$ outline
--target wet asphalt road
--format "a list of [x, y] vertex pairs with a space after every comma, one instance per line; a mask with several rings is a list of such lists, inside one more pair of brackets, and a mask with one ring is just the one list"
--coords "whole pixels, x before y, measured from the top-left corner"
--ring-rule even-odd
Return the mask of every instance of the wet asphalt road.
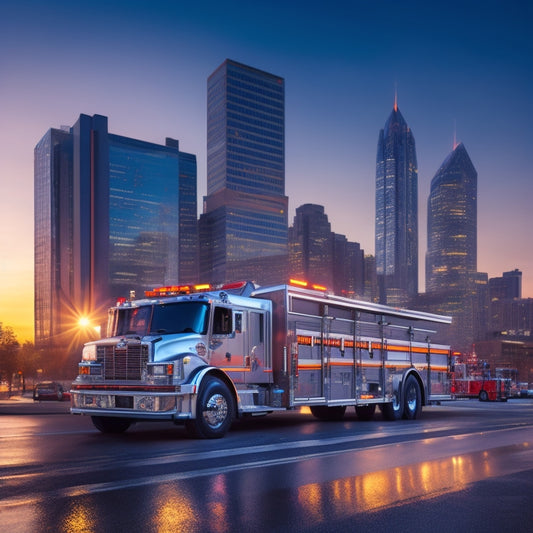
[[506, 403], [483, 403], [467, 400], [425, 408], [421, 419], [414, 421], [385, 422], [378, 412], [372, 422], [360, 422], [351, 408], [342, 422], [322, 422], [305, 413], [290, 412], [235, 423], [229, 434], [221, 440], [191, 440], [183, 428], [169, 423], [139, 423], [123, 435], [102, 435], [95, 430], [89, 418], [68, 415], [68, 404], [56, 402], [35, 403], [27, 400], [0, 401], [0, 529], [12, 532], [132, 532], [365, 531], [520, 532], [533, 531], [533, 400], [512, 400]]

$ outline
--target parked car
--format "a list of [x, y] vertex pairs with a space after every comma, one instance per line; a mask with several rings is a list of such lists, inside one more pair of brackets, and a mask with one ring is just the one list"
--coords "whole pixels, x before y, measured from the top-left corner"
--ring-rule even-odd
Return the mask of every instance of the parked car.
[[47, 381], [39, 383], [34, 387], [33, 394], [33, 400], [36, 401], [70, 401], [70, 392], [64, 390], [63, 386], [59, 382]]

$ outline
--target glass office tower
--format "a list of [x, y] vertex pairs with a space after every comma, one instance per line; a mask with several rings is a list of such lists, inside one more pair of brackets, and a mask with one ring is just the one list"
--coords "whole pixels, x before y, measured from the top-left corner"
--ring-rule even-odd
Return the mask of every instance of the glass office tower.
[[56, 129], [50, 129], [37, 144], [34, 151], [34, 172], [35, 176], [34, 191], [34, 294], [35, 316], [35, 339], [37, 344], [39, 340], [55, 337], [62, 331], [61, 322], [62, 308], [65, 304], [65, 291], [70, 293], [73, 285], [73, 276], [72, 201], [72, 137], [68, 131]]
[[286, 278], [287, 268], [288, 201], [285, 192], [284, 80], [279, 77], [227, 59], [208, 79], [207, 114], [207, 196], [204, 201], [204, 212], [200, 219], [200, 258], [202, 278], [214, 282], [220, 282], [246, 278], [262, 283], [282, 281]]
[[196, 157], [179, 151], [178, 141], [167, 139], [166, 146], [158, 145], [115, 135], [109, 135], [109, 274], [112, 294], [128, 294], [131, 289], [141, 293], [153, 286], [195, 282], [197, 277], [197, 262], [196, 258], [197, 238]]
[[107, 117], [81, 115], [75, 125], [67, 130], [50, 130], [35, 148], [35, 343], [61, 345], [81, 316], [91, 316], [100, 324], [105, 323], [107, 308], [120, 297], [128, 297], [131, 290], [141, 297], [145, 290], [161, 285], [196, 282], [197, 278], [197, 225], [196, 156], [180, 152], [178, 140], [167, 139], [164, 146], [108, 133]]
[[462, 142], [454, 148], [444, 161], [436, 173], [431, 183], [428, 205], [428, 226], [426, 262], [426, 293], [431, 303], [433, 311], [452, 316], [453, 320], [450, 330], [450, 342], [455, 349], [466, 352], [470, 351], [474, 342], [484, 339], [488, 322], [488, 274], [477, 272], [477, 173]]
[[449, 291], [458, 288], [463, 290], [469, 275], [477, 271], [477, 173], [463, 144], [461, 142], [446, 158], [432, 180], [428, 202], [428, 228], [426, 262], [426, 292]]
[[418, 176], [416, 152], [414, 138], [395, 101], [393, 110], [379, 136], [376, 166], [376, 212], [375, 243], [376, 265], [380, 298], [380, 302], [395, 305], [405, 305], [418, 293]]

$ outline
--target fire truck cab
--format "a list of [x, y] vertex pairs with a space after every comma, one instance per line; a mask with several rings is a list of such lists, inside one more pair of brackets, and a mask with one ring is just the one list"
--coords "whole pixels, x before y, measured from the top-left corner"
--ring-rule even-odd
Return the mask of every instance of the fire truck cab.
[[209, 287], [165, 287], [148, 292], [143, 299], [122, 302], [109, 310], [108, 337], [84, 345], [78, 376], [71, 386], [72, 413], [91, 416], [95, 427], [103, 432], [123, 432], [136, 420], [167, 420], [185, 424], [191, 435], [202, 438], [219, 438], [227, 432], [235, 418], [248, 415], [264, 415], [274, 411], [309, 407], [313, 415], [321, 419], [342, 419], [347, 407], [353, 406], [360, 418], [370, 419], [378, 405], [387, 419], [417, 418], [424, 404], [451, 398], [450, 349], [438, 339], [445, 338], [443, 330], [451, 321], [449, 317], [395, 308], [339, 297], [300, 283], [256, 288], [250, 281], [225, 285], [215, 290]]

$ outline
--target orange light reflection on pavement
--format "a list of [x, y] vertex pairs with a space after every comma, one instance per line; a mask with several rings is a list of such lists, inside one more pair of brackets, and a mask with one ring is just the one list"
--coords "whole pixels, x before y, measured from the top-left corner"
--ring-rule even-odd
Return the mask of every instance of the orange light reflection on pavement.
[[65, 517], [63, 520], [62, 527], [57, 530], [72, 533], [92, 533], [97, 531], [96, 516], [96, 510], [92, 508], [86, 503], [77, 501], [77, 502], [70, 501], [69, 504], [69, 508]]
[[195, 530], [195, 511], [192, 504], [193, 502], [186, 492], [170, 485], [161, 485], [154, 495], [155, 509], [155, 514], [153, 518], [154, 529], [160, 533], [172, 533], [180, 531]]
[[[311, 522], [315, 523], [324, 521], [333, 514], [338, 518], [345, 518], [360, 512], [365, 512], [397, 506], [407, 502], [435, 497], [464, 489], [468, 484], [497, 475], [492, 466], [497, 451], [484, 451], [465, 455], [454, 456], [443, 459], [418, 463], [331, 481], [323, 483], [311, 483], [298, 488], [298, 499], [302, 516], [308, 516]], [[516, 446], [524, 450], [529, 448], [528, 442]]]

